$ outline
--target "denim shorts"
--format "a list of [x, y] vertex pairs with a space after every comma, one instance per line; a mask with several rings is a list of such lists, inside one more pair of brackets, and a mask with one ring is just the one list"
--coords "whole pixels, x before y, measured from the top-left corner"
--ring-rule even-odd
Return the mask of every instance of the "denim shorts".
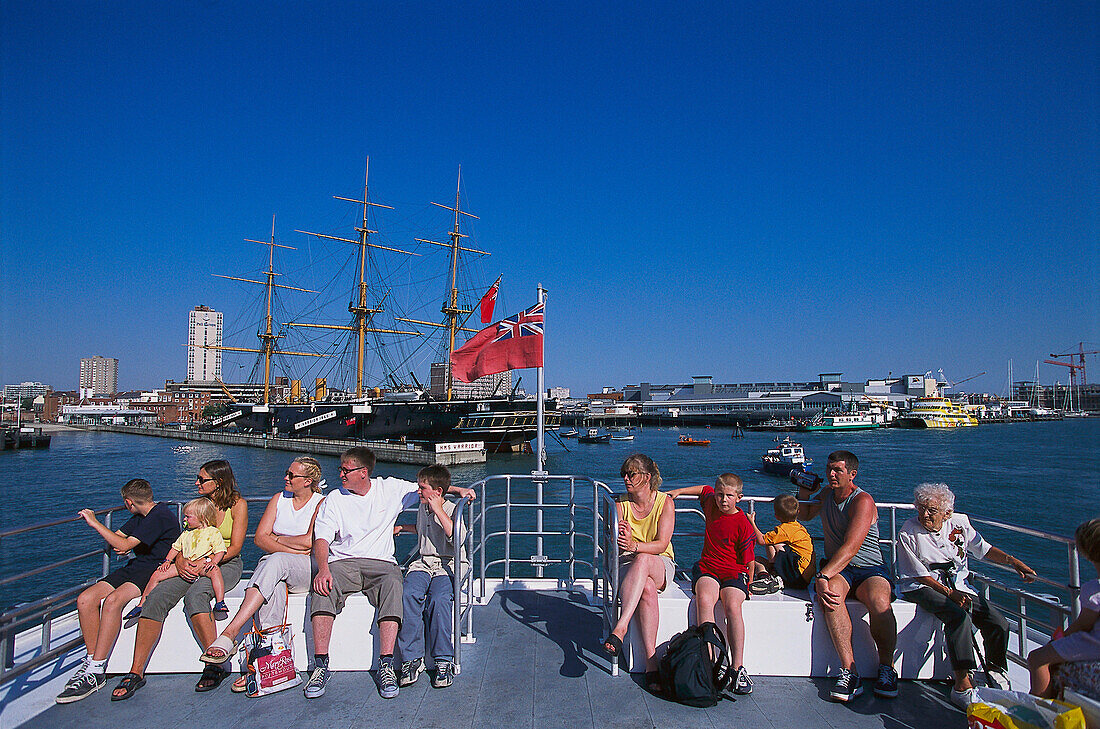
[[891, 601], [893, 598], [893, 589], [894, 585], [889, 573], [884, 564], [861, 567], [849, 565], [838, 574], [845, 579], [852, 591], [856, 590], [863, 582], [872, 577], [878, 576], [883, 578], [889, 583], [891, 591]]
[[725, 588], [732, 587], [741, 590], [748, 597], [749, 593], [748, 586], [747, 574], [743, 573], [723, 580], [714, 575], [709, 572], [704, 572], [701, 568], [698, 562], [693, 566], [692, 573], [692, 589], [693, 593], [697, 592], [696, 587], [699, 580], [704, 576], [714, 579], [719, 585], [720, 590]]

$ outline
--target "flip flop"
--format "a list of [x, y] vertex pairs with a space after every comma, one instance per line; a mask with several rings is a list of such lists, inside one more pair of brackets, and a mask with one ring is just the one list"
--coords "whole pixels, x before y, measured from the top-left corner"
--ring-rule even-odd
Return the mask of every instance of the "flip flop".
[[[128, 673], [122, 679], [111, 694], [111, 701], [119, 701], [128, 699], [139, 689], [147, 683], [144, 677], [134, 673]], [[123, 689], [123, 693], [120, 694], [116, 693], [119, 689]]]
[[195, 687], [195, 692], [207, 692], [216, 689], [231, 673], [213, 664], [207, 664], [200, 678]]
[[140, 617], [142, 612], [142, 606], [136, 606], [125, 614], [123, 617], [123, 620], [128, 621], [136, 619]]
[[223, 663], [231, 657], [237, 650], [238, 646], [229, 638], [223, 635], [219, 635], [200, 657], [201, 661], [208, 664], [218, 665]]
[[615, 634], [611, 633], [603, 642], [603, 649], [610, 657], [615, 658], [621, 653], [623, 648], [621, 639]]
[[248, 678], [247, 673], [238, 677], [231, 685], [231, 691], [235, 693], [242, 693], [247, 691], [247, 684]]

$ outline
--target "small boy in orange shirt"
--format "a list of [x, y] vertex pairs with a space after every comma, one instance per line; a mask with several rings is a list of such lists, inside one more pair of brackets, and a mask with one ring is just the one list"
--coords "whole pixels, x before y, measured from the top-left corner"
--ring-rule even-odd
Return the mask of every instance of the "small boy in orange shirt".
[[790, 494], [784, 494], [773, 500], [773, 508], [776, 519], [780, 522], [776, 529], [763, 534], [756, 526], [754, 516], [750, 512], [749, 517], [756, 535], [757, 544], [766, 546], [766, 561], [758, 567], [766, 572], [749, 586], [752, 594], [766, 594], [776, 592], [785, 586], [794, 589], [806, 589], [815, 572], [815, 555], [812, 540], [807, 530], [797, 519], [799, 503], [796, 497]]

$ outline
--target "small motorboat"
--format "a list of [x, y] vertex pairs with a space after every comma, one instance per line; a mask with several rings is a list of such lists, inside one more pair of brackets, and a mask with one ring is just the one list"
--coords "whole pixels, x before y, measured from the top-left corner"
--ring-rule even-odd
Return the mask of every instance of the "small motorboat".
[[791, 441], [788, 436], [775, 448], [769, 449], [762, 459], [762, 467], [765, 472], [785, 477], [789, 477], [792, 471], [807, 471], [813, 460], [806, 458], [801, 444]]
[[695, 439], [688, 435], [681, 435], [676, 445], [683, 446], [709, 446], [711, 442], [710, 440], [700, 439]]
[[612, 437], [611, 433], [600, 428], [588, 428], [584, 434], [578, 436], [578, 443], [609, 443]]
[[614, 432], [611, 436], [611, 440], [618, 441], [630, 441], [634, 440], [635, 436], [631, 433], [621, 432]]
[[575, 429], [570, 429], [559, 432], [559, 436], [563, 438], [573, 438], [578, 436], [579, 432]]

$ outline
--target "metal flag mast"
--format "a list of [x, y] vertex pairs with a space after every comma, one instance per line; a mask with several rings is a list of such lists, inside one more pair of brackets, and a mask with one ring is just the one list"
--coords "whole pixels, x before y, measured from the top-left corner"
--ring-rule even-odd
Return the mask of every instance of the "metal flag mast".
[[[544, 366], [540, 365], [537, 369], [537, 432], [536, 469], [532, 472], [532, 476], [547, 476], [545, 452], [545, 389]], [[546, 328], [545, 306], [543, 306], [543, 332], [541, 340], [541, 351], [540, 361], [544, 361]], [[546, 290], [539, 282], [537, 292], [538, 303], [545, 305], [546, 295]], [[539, 487], [541, 492], [541, 482]]]

